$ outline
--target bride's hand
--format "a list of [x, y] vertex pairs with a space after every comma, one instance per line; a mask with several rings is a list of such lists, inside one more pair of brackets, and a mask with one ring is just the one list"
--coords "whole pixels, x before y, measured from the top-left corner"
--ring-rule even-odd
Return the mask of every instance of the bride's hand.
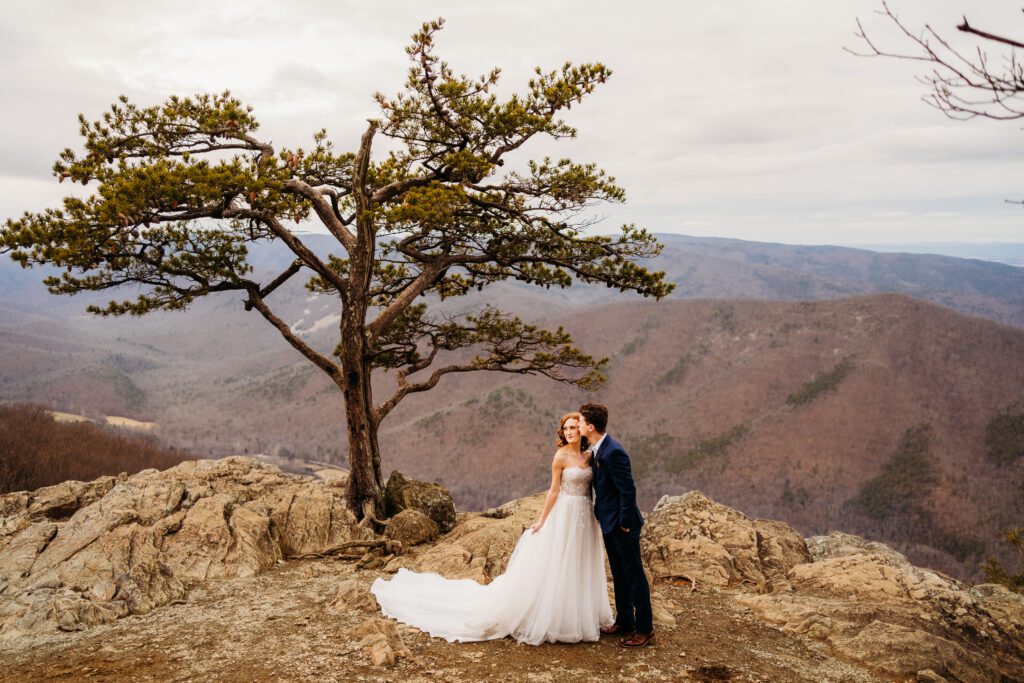
[[536, 533], [540, 530], [543, 525], [543, 521], [539, 521], [535, 523], [530, 527], [531, 534], [532, 533]]

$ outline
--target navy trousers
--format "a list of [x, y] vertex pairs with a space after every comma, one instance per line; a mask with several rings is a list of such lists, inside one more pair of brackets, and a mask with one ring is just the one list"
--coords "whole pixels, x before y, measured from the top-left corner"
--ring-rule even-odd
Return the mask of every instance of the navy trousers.
[[603, 536], [612, 574], [616, 607], [616, 625], [624, 629], [635, 629], [636, 633], [647, 634], [653, 632], [653, 621], [649, 586], [643, 569], [640, 551], [639, 533], [629, 534], [617, 529]]

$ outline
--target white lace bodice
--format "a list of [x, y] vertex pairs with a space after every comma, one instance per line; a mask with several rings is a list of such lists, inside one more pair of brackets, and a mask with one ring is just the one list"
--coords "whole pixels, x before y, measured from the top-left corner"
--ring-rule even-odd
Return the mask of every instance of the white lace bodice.
[[583, 467], [573, 467], [562, 469], [560, 488], [560, 494], [579, 496], [588, 496], [589, 494], [593, 473], [590, 466]]

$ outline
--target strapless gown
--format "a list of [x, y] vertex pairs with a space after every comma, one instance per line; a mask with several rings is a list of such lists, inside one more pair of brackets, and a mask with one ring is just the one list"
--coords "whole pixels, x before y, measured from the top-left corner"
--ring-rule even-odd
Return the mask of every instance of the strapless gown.
[[490, 640], [510, 636], [523, 643], [598, 641], [600, 627], [613, 624], [605, 570], [603, 541], [589, 494], [593, 474], [589, 466], [563, 469], [559, 495], [543, 527], [534, 535], [528, 528], [518, 540], [505, 571], [485, 586], [471, 579], [448, 579], [436, 573], [419, 573], [403, 568], [389, 581], [379, 578], [370, 586], [384, 615], [451, 642]]

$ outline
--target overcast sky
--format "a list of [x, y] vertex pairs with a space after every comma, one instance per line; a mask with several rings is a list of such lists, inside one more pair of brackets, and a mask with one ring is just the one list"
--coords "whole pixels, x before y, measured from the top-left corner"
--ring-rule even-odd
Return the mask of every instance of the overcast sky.
[[[170, 95], [228, 90], [254, 106], [263, 135], [279, 146], [308, 146], [311, 133], [325, 126], [338, 148], [354, 150], [367, 118], [377, 115], [371, 93], [400, 90], [409, 63], [403, 49], [421, 22], [442, 15], [448, 24], [437, 38], [437, 51], [457, 72], [479, 75], [494, 65], [503, 68], [502, 92], [520, 89], [536, 66], [555, 68], [565, 61], [601, 61], [614, 71], [612, 79], [566, 117], [579, 131], [578, 140], [524, 146], [530, 157], [550, 154], [599, 163], [627, 189], [627, 204], [605, 209], [598, 232], [611, 232], [622, 222], [635, 222], [655, 231], [792, 243], [841, 244], [934, 241], [1023, 241], [1024, 207], [1005, 202], [1024, 198], [1020, 161], [1024, 137], [1020, 122], [951, 121], [923, 103], [922, 63], [853, 57], [841, 49], [860, 47], [854, 35], [857, 16], [876, 40], [897, 50], [910, 48], [876, 12], [879, 0], [733, 0], [729, 2], [472, 2], [103, 2], [3, 1], [0, 5], [0, 219], [58, 204], [62, 189], [49, 171], [60, 149], [78, 146], [77, 113], [96, 119], [122, 92], [141, 104], [155, 104]], [[1020, 1], [891, 0], [891, 6], [913, 27], [928, 23], [965, 46], [977, 45], [954, 31], [963, 13], [977, 27], [1024, 36]]]

